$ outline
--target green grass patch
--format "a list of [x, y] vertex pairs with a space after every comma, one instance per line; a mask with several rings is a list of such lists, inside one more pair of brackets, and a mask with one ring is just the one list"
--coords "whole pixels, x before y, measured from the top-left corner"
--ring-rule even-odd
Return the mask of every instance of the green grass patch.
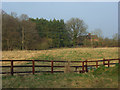
[[117, 75], [118, 69], [118, 65], [114, 66], [116, 67], [105, 68], [107, 67], [102, 66], [97, 69], [93, 72], [89, 71], [91, 72], [81, 74], [79, 73], [52, 73], [54, 74], [48, 73], [41, 73], [33, 75], [31, 74], [21, 75], [23, 74], [12, 76], [7, 75], [3, 76], [5, 75], [2, 76], [3, 88], [117, 88], [118, 86], [118, 73]]

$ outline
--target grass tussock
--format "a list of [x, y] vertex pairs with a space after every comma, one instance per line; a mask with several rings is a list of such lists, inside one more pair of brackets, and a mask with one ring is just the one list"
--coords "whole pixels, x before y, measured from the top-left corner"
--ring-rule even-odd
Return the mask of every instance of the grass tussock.
[[69, 60], [68, 63], [65, 64], [64, 73], [73, 73], [73, 71], [71, 67], [70, 66], [71, 62]]

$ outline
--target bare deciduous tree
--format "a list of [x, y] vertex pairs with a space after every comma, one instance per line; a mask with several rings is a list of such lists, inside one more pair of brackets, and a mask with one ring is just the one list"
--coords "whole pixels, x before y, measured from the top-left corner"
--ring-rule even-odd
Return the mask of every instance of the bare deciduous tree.
[[67, 21], [66, 25], [66, 29], [70, 32], [73, 42], [73, 45], [76, 46], [77, 42], [77, 38], [80, 36], [84, 35], [88, 32], [86, 32], [87, 28], [87, 26], [84, 22], [84, 21], [78, 18], [71, 18], [71, 19]]

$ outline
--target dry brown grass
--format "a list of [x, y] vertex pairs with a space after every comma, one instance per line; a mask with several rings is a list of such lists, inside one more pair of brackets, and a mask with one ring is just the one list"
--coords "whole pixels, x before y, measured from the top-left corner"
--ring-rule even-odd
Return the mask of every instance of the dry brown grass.
[[22, 60], [30, 59], [32, 57], [37, 57], [43, 55], [50, 55], [54, 57], [58, 57], [61, 56], [61, 59], [65, 60], [69, 60], [67, 59], [71, 60], [75, 59], [76, 60], [85, 59], [83, 60], [88, 59], [93, 59], [91, 60], [98, 59], [104, 59], [101, 57], [108, 58], [118, 58], [118, 48], [64, 48], [60, 49], [46, 50], [33, 51], [29, 50], [19, 51], [21, 50], [17, 51], [3, 51], [2, 54], [2, 58], [3, 60], [7, 60], [11, 59], [13, 60], [17, 59]]
[[[17, 50], [13, 51], [3, 51], [2, 54], [2, 60], [23, 60], [32, 59], [33, 56], [35, 60], [36, 59], [43, 59], [47, 60], [45, 59], [51, 60], [51, 56], [53, 60], [65, 60], [69, 61], [78, 60], [82, 61], [87, 59], [90, 60], [94, 60], [98, 59], [97, 60], [105, 58], [108, 59], [118, 58], [118, 48], [114, 47], [116, 48], [62, 48], [58, 49], [46, 50], [34, 50], [30, 51], [32, 50], [16, 51]], [[25, 63], [23, 62], [16, 62], [13, 64], [21, 63]], [[4, 63], [7, 64], [7, 63], [8, 62]], [[9, 62], [8, 65], [10, 64]]]

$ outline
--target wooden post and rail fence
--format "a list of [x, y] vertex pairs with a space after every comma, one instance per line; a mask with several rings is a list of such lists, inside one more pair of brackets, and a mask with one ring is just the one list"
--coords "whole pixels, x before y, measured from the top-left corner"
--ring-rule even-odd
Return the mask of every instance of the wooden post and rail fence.
[[[66, 66], [58, 66], [54, 65], [54, 62], [68, 63], [68, 61], [57, 61], [43, 60], [0, 60], [0, 62], [11, 62], [11, 65], [9, 66], [0, 66], [1, 69], [1, 67], [4, 68], [11, 68], [10, 72], [0, 72], [0, 74], [4, 74], [11, 73], [11, 75], [14, 75], [14, 73], [32, 73], [33, 74], [43, 72], [52, 72], [50, 73], [59, 72], [65, 72], [63, 71], [54, 71], [54, 67], [55, 69], [57, 67], [62, 68]], [[97, 68], [102, 65], [107, 65], [107, 67], [110, 67], [110, 65], [115, 65], [113, 64], [119, 63], [120, 65], [120, 58], [118, 59], [107, 59], [103, 58], [103, 60], [87, 61], [89, 60], [81, 61], [69, 61], [72, 63], [82, 63], [82, 66], [77, 65], [75, 66], [69, 66], [75, 68], [75, 71], [73, 72], [80, 72], [81, 73], [88, 72], [88, 67], [93, 67]], [[32, 71], [17, 72], [14, 72], [14, 68], [18, 68], [16, 67], [32, 67]], [[51, 71], [35, 71], [35, 67], [50, 67], [51, 69]], [[32, 62], [32, 65], [14, 65], [14, 62], [22, 62], [20, 61], [24, 62], [28, 62], [28, 61]], [[43, 65], [35, 65], [35, 62], [50, 62], [51, 64], [51, 66]], [[115, 61], [117, 60], [119, 61], [115, 63], [111, 63], [111, 61]], [[93, 65], [88, 65], [92, 62], [96, 63]], [[77, 71], [78, 68], [82, 68], [82, 70]], [[104, 63], [102, 64], [98, 64], [99, 62]], [[107, 63], [105, 63], [106, 60]]]

